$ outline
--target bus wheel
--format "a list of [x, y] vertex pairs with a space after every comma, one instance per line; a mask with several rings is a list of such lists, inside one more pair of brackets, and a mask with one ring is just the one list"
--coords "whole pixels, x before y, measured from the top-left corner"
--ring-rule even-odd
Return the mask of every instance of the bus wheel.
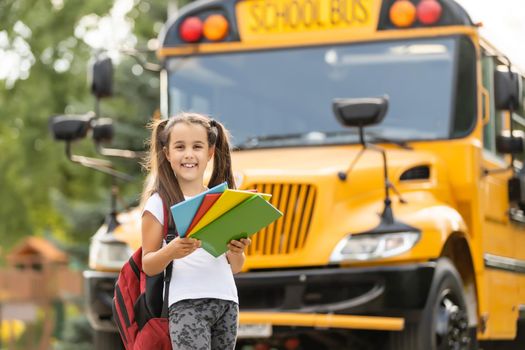
[[420, 349], [437, 350], [467, 350], [475, 348], [475, 334], [469, 330], [467, 309], [460, 276], [451, 262], [446, 258], [440, 258], [438, 261], [426, 305], [422, 312], [419, 322], [407, 323], [404, 331], [391, 333], [391, 350], [416, 350]]

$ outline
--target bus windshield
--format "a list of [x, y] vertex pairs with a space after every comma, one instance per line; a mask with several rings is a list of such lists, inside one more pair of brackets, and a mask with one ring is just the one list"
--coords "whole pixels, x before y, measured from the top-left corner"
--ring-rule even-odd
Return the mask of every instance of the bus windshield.
[[181, 111], [194, 111], [208, 114], [223, 122], [233, 135], [233, 144], [239, 147], [269, 147], [286, 145], [295, 146], [319, 144], [357, 143], [357, 131], [343, 127], [336, 120], [332, 111], [332, 99], [339, 98], [389, 96], [389, 109], [382, 123], [365, 129], [371, 134], [402, 141], [413, 140], [427, 140], [449, 138], [453, 127], [455, 69], [457, 38], [439, 38], [324, 46], [292, 49], [218, 54], [169, 59], [167, 66], [169, 77], [169, 107], [171, 115]]

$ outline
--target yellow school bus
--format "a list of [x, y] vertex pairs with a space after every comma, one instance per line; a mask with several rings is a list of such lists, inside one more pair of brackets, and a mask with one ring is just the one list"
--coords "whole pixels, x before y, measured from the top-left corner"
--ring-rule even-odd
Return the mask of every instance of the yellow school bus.
[[[161, 74], [161, 107], [164, 117], [184, 110], [207, 113], [223, 122], [233, 135], [233, 164], [238, 187], [272, 194], [271, 201], [285, 216], [254, 236], [243, 273], [236, 276], [240, 302], [239, 349], [391, 349], [398, 350], [477, 349], [480, 341], [505, 340], [508, 348], [525, 348], [517, 333], [525, 312], [525, 208], [523, 132], [525, 125], [521, 74], [503, 54], [481, 37], [466, 11], [453, 0], [201, 0], [185, 6], [164, 27], [158, 54], [164, 64]], [[140, 245], [139, 214], [129, 216], [115, 236], [133, 247]]]

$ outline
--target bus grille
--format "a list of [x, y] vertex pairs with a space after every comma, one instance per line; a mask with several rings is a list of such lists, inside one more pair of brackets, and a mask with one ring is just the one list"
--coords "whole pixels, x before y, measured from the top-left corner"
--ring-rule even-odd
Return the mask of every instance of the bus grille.
[[309, 232], [315, 201], [316, 191], [314, 186], [303, 184], [255, 184], [256, 192], [273, 194], [269, 202], [282, 212], [284, 216], [279, 219], [260, 231], [252, 237], [252, 243], [247, 252], [247, 255], [267, 255], [290, 254], [302, 249], [306, 241]]

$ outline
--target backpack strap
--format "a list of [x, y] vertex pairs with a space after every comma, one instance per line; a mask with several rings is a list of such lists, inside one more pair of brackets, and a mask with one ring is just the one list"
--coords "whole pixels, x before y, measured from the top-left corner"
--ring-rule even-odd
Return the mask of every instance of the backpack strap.
[[[161, 317], [168, 318], [169, 288], [172, 274], [173, 262], [172, 260], [167, 266], [165, 270], [164, 279], [164, 297], [162, 309]], [[169, 214], [167, 206], [163, 200], [164, 219], [163, 232], [164, 239], [166, 240], [166, 244], [169, 244], [174, 238], [178, 236], [178, 233], [175, 226], [170, 229], [169, 224]]]

